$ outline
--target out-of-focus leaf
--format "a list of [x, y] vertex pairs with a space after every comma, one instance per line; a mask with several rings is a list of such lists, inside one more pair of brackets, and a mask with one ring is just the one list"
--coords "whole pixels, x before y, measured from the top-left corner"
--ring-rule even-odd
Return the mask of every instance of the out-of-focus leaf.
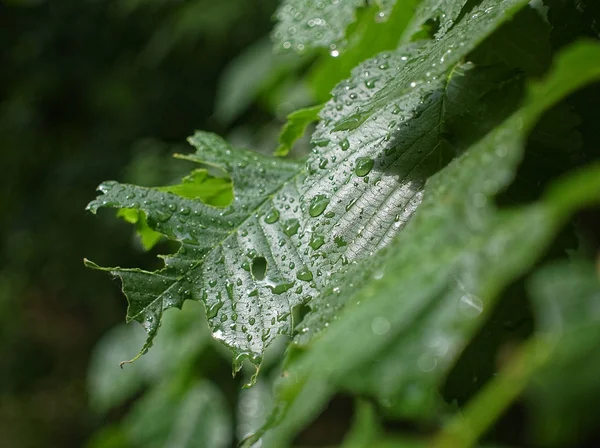
[[274, 55], [270, 41], [262, 40], [251, 46], [229, 64], [221, 78], [215, 102], [215, 117], [224, 123], [229, 123], [235, 119], [254, 101], [263, 93], [269, 95], [294, 72], [306, 63], [306, 59], [293, 55]]
[[331, 90], [336, 84], [350, 75], [352, 69], [361, 62], [378, 53], [395, 49], [403, 36], [412, 18], [417, 0], [405, 0], [396, 3], [391, 11], [386, 17], [386, 21], [374, 20], [381, 12], [377, 5], [372, 5], [368, 8], [359, 10], [357, 22], [348, 28], [347, 38], [348, 42], [345, 48], [332, 50], [329, 57], [325, 56], [320, 59], [309, 75], [311, 89], [319, 102], [329, 99]]
[[340, 448], [365, 448], [372, 445], [380, 436], [382, 430], [373, 404], [365, 401], [358, 400], [355, 404], [355, 415], [352, 427]]
[[236, 421], [237, 425], [236, 430], [238, 440], [242, 440], [259, 429], [266, 421], [272, 401], [272, 383], [260, 378], [252, 388], [242, 389], [239, 396], [238, 401], [237, 417]]
[[284, 156], [288, 154], [296, 140], [298, 140], [305, 132], [308, 126], [319, 119], [318, 115], [320, 110], [324, 107], [322, 105], [315, 106], [298, 110], [288, 115], [286, 124], [283, 127], [279, 136], [279, 145], [275, 151], [275, 155], [280, 156]]
[[548, 361], [533, 377], [528, 395], [530, 403], [535, 412], [535, 437], [545, 446], [564, 446], [575, 443], [597, 424], [597, 404], [600, 399], [600, 319], [600, 274], [591, 263], [576, 261], [557, 264], [541, 269], [531, 280], [531, 292], [541, 334], [551, 344], [555, 344]]
[[202, 350], [209, 339], [206, 325], [202, 322], [204, 315], [200, 305], [190, 302], [185, 305], [181, 311], [177, 310], [170, 311], [164, 315], [165, 330], [155, 340], [153, 350], [137, 362], [119, 369], [119, 364], [130, 357], [144, 343], [145, 333], [139, 325], [120, 325], [105, 335], [95, 348], [89, 369], [88, 378], [91, 406], [101, 413], [124, 402], [147, 384], [151, 384], [187, 367], [190, 361]]
[[92, 438], [86, 443], [85, 448], [132, 448], [130, 444], [128, 443], [126, 435], [121, 427], [117, 426], [110, 426], [101, 430], [94, 434]]
[[[600, 347], [600, 275], [589, 262], [580, 260], [557, 262], [543, 267], [535, 273], [528, 283], [537, 317], [539, 329], [536, 335], [520, 347], [514, 350], [498, 374], [478, 393], [461, 413], [456, 415], [446, 426], [433, 445], [437, 448], [469, 447], [473, 445], [517, 398], [525, 391], [533, 411], [535, 437], [541, 446], [570, 446], [580, 440], [598, 421], [593, 411], [600, 396], [600, 389], [597, 379], [600, 372], [600, 364], [596, 355]], [[555, 191], [550, 193], [556, 201], [567, 205], [570, 200], [586, 197], [585, 187], [598, 182], [599, 165], [595, 170], [582, 171], [565, 182], [557, 184]], [[600, 202], [599, 193], [596, 201]]]
[[170, 380], [158, 385], [140, 400], [125, 420], [125, 431], [132, 446], [142, 448], [221, 448], [230, 447], [232, 438], [231, 423], [226, 402], [220, 391], [208, 381], [199, 381], [190, 385]]
[[310, 48], [327, 47], [334, 51], [338, 46], [342, 45], [346, 27], [356, 19], [356, 9], [365, 5], [365, 0], [285, 0], [276, 13], [277, 24], [273, 32], [273, 36], [277, 50], [292, 50], [302, 52]]

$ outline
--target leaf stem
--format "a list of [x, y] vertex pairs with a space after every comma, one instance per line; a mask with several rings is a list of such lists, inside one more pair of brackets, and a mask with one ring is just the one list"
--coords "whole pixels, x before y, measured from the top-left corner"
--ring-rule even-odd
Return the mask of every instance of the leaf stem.
[[502, 414], [521, 393], [527, 385], [531, 377], [548, 359], [553, 346], [547, 339], [538, 336], [523, 344], [509, 361], [507, 366], [467, 405], [465, 411], [452, 419], [434, 440], [432, 446], [436, 448], [468, 448], [474, 446], [477, 441]]

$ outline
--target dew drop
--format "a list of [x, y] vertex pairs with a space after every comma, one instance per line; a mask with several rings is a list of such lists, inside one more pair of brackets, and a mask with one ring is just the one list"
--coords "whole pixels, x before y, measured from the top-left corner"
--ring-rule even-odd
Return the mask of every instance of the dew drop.
[[390, 325], [390, 324], [387, 318], [380, 316], [373, 318], [371, 322], [371, 329], [374, 334], [379, 335], [383, 335], [389, 331]]
[[206, 315], [208, 319], [211, 319], [215, 317], [223, 305], [223, 302], [219, 301], [218, 301], [208, 307], [206, 311]]
[[421, 355], [417, 361], [418, 366], [422, 371], [427, 373], [435, 370], [437, 366], [437, 359], [432, 353], [426, 352]]
[[296, 275], [297, 279], [305, 281], [311, 281], [313, 278], [313, 274], [308, 268], [304, 267], [298, 271]]
[[157, 210], [155, 213], [155, 214], [157, 218], [160, 222], [164, 222], [168, 221], [171, 217], [173, 215], [169, 212], [166, 212], [161, 210]]
[[472, 294], [464, 294], [461, 298], [459, 304], [459, 308], [462, 313], [469, 317], [476, 317], [480, 315], [483, 310], [483, 304], [480, 298]]
[[357, 128], [365, 121], [366, 115], [362, 116], [358, 114], [354, 114], [338, 122], [333, 129], [335, 131], [353, 130]]
[[370, 158], [361, 157], [356, 160], [355, 173], [357, 176], [362, 177], [366, 176], [370, 172], [374, 165], [374, 160]]
[[269, 224], [272, 224], [278, 221], [280, 215], [279, 214], [278, 210], [274, 208], [272, 208], [265, 216], [264, 221]]
[[293, 236], [293, 235], [297, 234], [298, 231], [300, 226], [298, 219], [292, 218], [294, 219], [287, 220], [285, 223], [283, 231], [289, 237]]
[[350, 146], [349, 140], [346, 138], [347, 139], [343, 139], [340, 144], [340, 148], [344, 151], [348, 150]]
[[325, 243], [325, 237], [322, 235], [313, 233], [310, 240], [309, 245], [313, 250], [317, 250], [319, 248]]
[[324, 138], [322, 139], [318, 139], [312, 140], [312, 144], [318, 147], [324, 147], [328, 145], [330, 141], [329, 139]]
[[328, 205], [330, 200], [327, 196], [323, 195], [316, 195], [311, 201], [309, 208], [309, 215], [312, 217], [316, 217], [322, 214]]

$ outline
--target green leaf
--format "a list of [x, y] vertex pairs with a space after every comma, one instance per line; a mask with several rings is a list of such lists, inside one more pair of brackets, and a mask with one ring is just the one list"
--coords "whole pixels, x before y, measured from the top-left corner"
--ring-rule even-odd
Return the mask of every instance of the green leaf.
[[[158, 272], [118, 268], [102, 268], [120, 277], [129, 302], [128, 319], [142, 322], [148, 333], [147, 350], [158, 329], [162, 312], [171, 307], [180, 307], [185, 299], [203, 300], [213, 335], [235, 351], [234, 371], [238, 371], [244, 358], [259, 366], [264, 350], [278, 334], [292, 334], [291, 309], [314, 298], [329, 287], [331, 275], [361, 260], [387, 245], [408, 221], [420, 201], [425, 180], [465, 148], [447, 141], [444, 125], [481, 100], [479, 94], [455, 95], [464, 77], [474, 73], [472, 65], [460, 63], [481, 42], [525, 5], [527, 0], [483, 1], [472, 13], [437, 40], [413, 44], [366, 62], [353, 71], [351, 79], [337, 86], [321, 114], [322, 120], [313, 136], [314, 151], [305, 165], [233, 149], [213, 134], [198, 133], [190, 139], [198, 153], [181, 158], [220, 167], [229, 174], [234, 186], [234, 199], [230, 206], [218, 209], [168, 191], [107, 182], [99, 187], [103, 193], [87, 207], [93, 212], [102, 207], [142, 209], [152, 229], [182, 243], [178, 253], [165, 257], [166, 267]], [[495, 83], [482, 83], [493, 89]]]
[[430, 416], [442, 405], [435, 389], [492, 307], [501, 290], [533, 265], [570, 215], [575, 209], [600, 202], [600, 166], [591, 167], [557, 184], [540, 201], [524, 207], [502, 210], [493, 205], [492, 198], [509, 184], [522, 157], [527, 136], [543, 112], [573, 91], [600, 78], [600, 46], [594, 43], [580, 43], [559, 58], [551, 75], [544, 82], [533, 85], [525, 105], [428, 181], [423, 203], [401, 233], [384, 249], [347, 272], [334, 277], [326, 289], [312, 303], [296, 342], [309, 349], [292, 351], [286, 365], [286, 371], [277, 388], [276, 409], [263, 431], [246, 441], [248, 446], [266, 432], [263, 446], [286, 446], [289, 440], [327, 401], [332, 394], [341, 389], [374, 396], [395, 416]]
[[[566, 446], [578, 442], [595, 424], [594, 411], [600, 392], [597, 380], [600, 369], [596, 354], [600, 345], [599, 319], [600, 291], [600, 277], [590, 264], [582, 260], [572, 260], [552, 264], [543, 267], [535, 273], [528, 283], [539, 325], [538, 333], [512, 353], [502, 369], [467, 406], [462, 413], [455, 416], [440, 433], [434, 444], [435, 448], [467, 447], [472, 445], [524, 391], [534, 411], [533, 416], [535, 437], [541, 446]], [[592, 169], [583, 171], [563, 187], [577, 190], [576, 183], [586, 185], [586, 176], [598, 185], [599, 165]], [[587, 194], [579, 190], [582, 198]], [[596, 197], [596, 202], [600, 202], [600, 197]]]
[[199, 381], [188, 386], [166, 381], [147, 394], [137, 403], [125, 420], [125, 427], [128, 439], [133, 447], [156, 448], [161, 448], [166, 446], [174, 448], [218, 448], [231, 446], [231, 425], [225, 400], [220, 391], [213, 385], [206, 381]]
[[[149, 336], [144, 351], [150, 346], [159, 326], [163, 311], [171, 307], [180, 307], [186, 299], [203, 300], [215, 336], [237, 351], [236, 371], [240, 369], [242, 360], [249, 357], [258, 365], [265, 346], [280, 332], [289, 332], [291, 307], [304, 299], [300, 294], [291, 297], [290, 303], [281, 296], [296, 279], [278, 271], [271, 247], [280, 242], [269, 237], [272, 225], [268, 222], [278, 211], [272, 211], [271, 195], [278, 194], [287, 181], [288, 189], [295, 188], [294, 180], [301, 171], [301, 164], [264, 157], [245, 151], [234, 151], [221, 139], [211, 134], [199, 133], [189, 140], [198, 148], [198, 154], [180, 157], [217, 166], [228, 171], [237, 192], [231, 205], [221, 208], [206, 205], [198, 200], [179, 196], [170, 191], [118, 184], [113, 182], [103, 183], [100, 188], [104, 194], [90, 204], [89, 209], [95, 212], [100, 206], [138, 208], [144, 211], [152, 228], [182, 243], [176, 255], [165, 257], [166, 268], [155, 273], [138, 269], [104, 268], [123, 279], [123, 289], [129, 300], [128, 320], [138, 320], [145, 326]], [[251, 267], [257, 259], [267, 260], [269, 276], [263, 281], [255, 280]], [[292, 252], [285, 269], [295, 258]], [[300, 213], [297, 204], [292, 213]], [[98, 267], [89, 261], [90, 267]]]
[[382, 431], [378, 421], [376, 411], [373, 404], [363, 401], [357, 401], [355, 404], [355, 415], [352, 427], [344, 440], [340, 448], [360, 448], [370, 446], [379, 438]]
[[99, 341], [92, 354], [88, 375], [88, 380], [90, 395], [90, 403], [93, 409], [103, 413], [123, 403], [146, 385], [153, 384], [166, 378], [181, 369], [185, 369], [209, 341], [207, 326], [202, 322], [205, 317], [200, 305], [189, 301], [184, 306], [181, 312], [169, 311], [164, 314], [163, 319], [164, 329], [156, 339], [154, 348], [148, 355], [126, 369], [119, 369], [119, 363], [128, 357], [142, 346], [146, 337], [143, 330], [137, 326], [121, 325], [112, 329]]
[[[162, 191], [170, 192], [189, 199], [198, 199], [205, 203], [216, 206], [226, 206], [232, 201], [232, 188], [231, 183], [228, 179], [211, 176], [206, 169], [196, 169], [189, 175], [184, 178], [181, 184], [156, 188]], [[136, 231], [145, 250], [149, 250], [156, 245], [162, 237], [162, 234], [152, 229], [148, 223], [144, 212], [134, 208], [122, 208], [117, 212], [117, 216], [132, 224], [136, 224]]]
[[232, 187], [231, 183], [228, 179], [211, 176], [206, 169], [196, 169], [189, 175], [184, 178], [181, 184], [171, 186], [157, 187], [158, 190], [172, 193], [187, 199], [197, 199], [205, 203], [218, 207], [224, 207], [231, 203], [232, 199]]
[[123, 208], [117, 212], [117, 216], [123, 219], [128, 223], [135, 224], [136, 228], [136, 231], [145, 250], [149, 250], [157, 244], [162, 237], [162, 234], [151, 229], [147, 222], [144, 212], [134, 209]]
[[600, 274], [592, 264], [581, 261], [551, 265], [537, 272], [531, 282], [531, 293], [542, 337], [554, 346], [547, 362], [533, 376], [528, 397], [535, 412], [534, 426], [536, 438], [545, 446], [557, 446], [573, 443], [584, 436], [587, 431], [593, 429], [596, 423], [595, 409], [600, 397], [600, 360], [597, 355], [600, 349]]
[[249, 105], [264, 93], [270, 93], [290, 74], [302, 67], [306, 63], [305, 59], [294, 55], [274, 55], [271, 42], [266, 38], [252, 45], [227, 66], [220, 80], [215, 101], [215, 116], [219, 121], [228, 124], [238, 117]]
[[[309, 76], [311, 88], [318, 100], [323, 101], [329, 99], [331, 90], [338, 82], [350, 76], [351, 70], [361, 62], [381, 52], [394, 50], [405, 34], [407, 27], [410, 23], [418, 0], [396, 2], [389, 14], [384, 13], [376, 3], [369, 7], [358, 11], [358, 19], [347, 31], [347, 44], [345, 48], [332, 51], [330, 55], [320, 58]], [[385, 15], [386, 21], [378, 20], [381, 14]]]
[[319, 111], [323, 108], [323, 104], [298, 110], [288, 115], [286, 124], [283, 127], [279, 136], [279, 145], [275, 152], [275, 156], [284, 156], [288, 154], [296, 140], [302, 137], [305, 132], [307, 127], [312, 123], [318, 120]]
[[365, 5], [365, 0], [285, 0], [275, 14], [277, 24], [272, 35], [278, 50], [292, 50], [302, 52], [310, 48], [323, 47], [328, 47], [331, 51], [335, 51], [338, 45], [342, 45], [346, 27], [356, 19], [356, 9]]

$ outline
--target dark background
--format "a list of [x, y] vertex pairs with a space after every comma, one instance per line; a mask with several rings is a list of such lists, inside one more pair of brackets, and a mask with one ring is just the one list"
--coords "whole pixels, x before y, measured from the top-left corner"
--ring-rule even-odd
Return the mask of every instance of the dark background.
[[[227, 64], [246, 47], [269, 33], [275, 0], [130, 0], [124, 1], [78, 0], [0, 0], [0, 148], [1, 152], [0, 235], [0, 445], [4, 447], [80, 447], [103, 422], [89, 409], [85, 377], [94, 343], [111, 327], [124, 320], [126, 304], [115, 281], [83, 267], [82, 258], [88, 257], [101, 264], [151, 267], [158, 262], [136, 246], [130, 226], [105, 213], [96, 218], [84, 209], [101, 181], [109, 179], [159, 185], [190, 167], [165, 161], [174, 151], [188, 151], [184, 139], [198, 128], [227, 134], [234, 124], [213, 118], [217, 86]], [[244, 122], [264, 123], [268, 112], [260, 108], [249, 109]]]

